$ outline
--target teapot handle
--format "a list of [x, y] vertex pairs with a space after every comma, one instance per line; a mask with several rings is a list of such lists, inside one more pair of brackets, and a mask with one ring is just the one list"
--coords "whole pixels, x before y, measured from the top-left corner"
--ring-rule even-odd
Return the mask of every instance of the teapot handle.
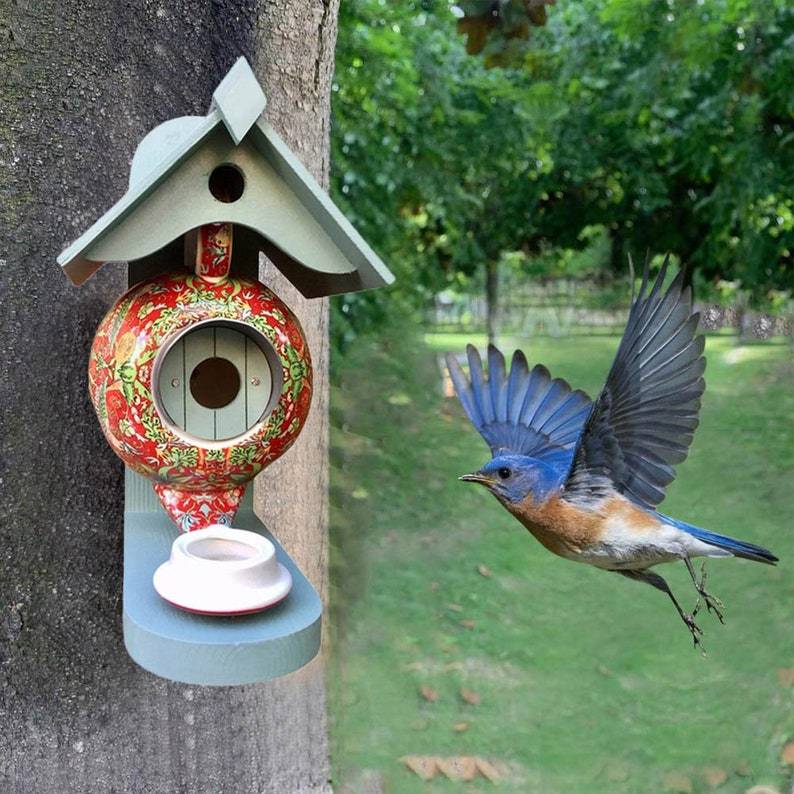
[[225, 222], [204, 224], [198, 228], [195, 264], [195, 272], [197, 276], [211, 283], [218, 283], [223, 281], [229, 276], [232, 252], [233, 224]]

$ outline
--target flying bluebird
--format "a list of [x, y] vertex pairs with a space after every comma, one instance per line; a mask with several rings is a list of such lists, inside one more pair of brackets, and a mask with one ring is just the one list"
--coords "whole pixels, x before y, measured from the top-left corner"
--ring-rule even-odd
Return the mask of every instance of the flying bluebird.
[[[699, 316], [692, 311], [691, 289], [684, 286], [683, 270], [663, 292], [667, 261], [650, 290], [647, 262], [638, 296], [633, 301], [626, 327], [604, 387], [594, 403], [582, 390], [572, 390], [567, 381], [552, 377], [542, 364], [529, 369], [523, 351], [515, 351], [508, 375], [503, 354], [491, 344], [488, 348], [488, 378], [484, 374], [480, 355], [472, 345], [467, 346], [470, 380], [465, 376], [454, 356], [447, 354], [448, 369], [465, 412], [490, 447], [493, 458], [477, 472], [459, 477], [463, 481], [480, 483], [552, 553], [650, 584], [669, 596], [698, 646], [702, 632], [694, 620], [702, 602], [723, 622], [722, 603], [705, 589], [705, 563], [698, 578], [692, 563], [694, 557], [740, 557], [772, 565], [778, 560], [769, 550], [668, 517], [656, 510], [675, 474], [673, 466], [684, 461], [695, 430], [705, 382], [704, 336], [696, 336]], [[651, 569], [655, 564], [684, 561], [699, 596], [692, 614], [682, 609], [665, 580]]]

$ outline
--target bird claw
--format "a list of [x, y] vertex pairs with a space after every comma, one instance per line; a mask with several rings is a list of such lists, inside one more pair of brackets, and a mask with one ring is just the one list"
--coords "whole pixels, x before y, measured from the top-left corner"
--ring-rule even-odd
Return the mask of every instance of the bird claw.
[[719, 599], [706, 593], [702, 593], [707, 607], [707, 610], [715, 614], [721, 624], [725, 624], [724, 615], [721, 608], [725, 607]]
[[718, 597], [714, 596], [706, 591], [705, 586], [707, 575], [705, 561], [701, 566], [701, 575], [699, 580], [694, 580], [695, 587], [699, 595], [702, 597], [708, 612], [713, 612], [721, 623], [724, 624], [724, 604]]
[[705, 655], [700, 638], [703, 636], [703, 631], [695, 622], [695, 617], [700, 607], [700, 601], [698, 600], [691, 614], [682, 612], [681, 616], [691, 634], [693, 641], [693, 645], [696, 649], [700, 645], [701, 652]]

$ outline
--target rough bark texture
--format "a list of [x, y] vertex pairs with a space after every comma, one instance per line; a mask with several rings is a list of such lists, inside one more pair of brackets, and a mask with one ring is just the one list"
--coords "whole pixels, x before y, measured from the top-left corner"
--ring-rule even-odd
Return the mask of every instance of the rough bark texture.
[[[246, 54], [263, 80], [269, 99], [268, 118], [318, 177], [327, 175], [328, 98], [338, 3], [315, 0], [131, 3], [0, 0], [0, 331], [2, 431], [0, 518], [0, 792], [316, 792], [329, 790], [322, 668], [318, 663], [281, 681], [242, 688], [212, 689], [171, 684], [142, 671], [125, 655], [120, 628], [122, 467], [103, 440], [86, 394], [86, 362], [92, 336], [103, 313], [125, 287], [125, 268], [108, 266], [79, 290], [69, 285], [54, 261], [59, 251], [124, 192], [130, 159], [138, 141], [153, 125], [179, 114], [205, 113], [213, 88], [238, 55]], [[265, 516], [321, 592], [325, 589], [326, 304], [299, 300], [284, 291], [312, 340], [317, 385], [312, 424], [278, 469], [291, 482], [266, 486]]]
[[[278, 270], [263, 258], [260, 279], [276, 291], [297, 314], [309, 341], [314, 373], [312, 409], [301, 435], [290, 452], [267, 469], [257, 480], [256, 497], [257, 513], [284, 544], [287, 550], [325, 599], [327, 589], [328, 399], [328, 299], [304, 299]], [[338, 1], [323, 3], [316, 15], [306, 15], [298, 26], [287, 6], [273, 7], [270, 12], [271, 23], [262, 34], [256, 57], [256, 72], [262, 76], [268, 103], [267, 116], [288, 144], [323, 186], [327, 188], [328, 175], [330, 96]], [[301, 53], [301, 43], [312, 37], [318, 42], [318, 57], [309, 69]]]

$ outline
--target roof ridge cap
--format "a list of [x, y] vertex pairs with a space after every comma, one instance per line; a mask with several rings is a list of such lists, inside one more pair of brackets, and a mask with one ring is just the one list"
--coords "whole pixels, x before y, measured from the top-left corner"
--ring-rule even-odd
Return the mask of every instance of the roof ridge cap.
[[236, 145], [240, 143], [263, 112], [267, 104], [267, 99], [250, 65], [245, 57], [241, 55], [218, 85], [213, 94], [210, 112], [217, 109], [229, 133]]

